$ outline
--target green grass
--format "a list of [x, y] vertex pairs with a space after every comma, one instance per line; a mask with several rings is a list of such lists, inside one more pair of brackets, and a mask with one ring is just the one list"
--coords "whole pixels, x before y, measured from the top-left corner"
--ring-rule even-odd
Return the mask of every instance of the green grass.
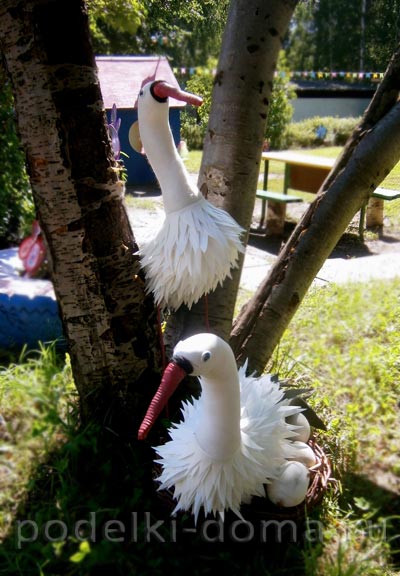
[[128, 208], [131, 208], [143, 210], [154, 211], [159, 208], [159, 203], [155, 200], [149, 198], [141, 197], [137, 197], [130, 194], [125, 195], [125, 202]]
[[316, 560], [315, 549], [308, 551], [307, 561], [314, 566], [310, 574], [323, 576], [391, 574], [390, 538], [395, 549], [399, 550], [400, 508], [399, 498], [400, 468], [398, 454], [400, 431], [398, 423], [400, 332], [398, 303], [400, 299], [400, 280], [341, 286], [330, 286], [322, 290], [315, 288], [310, 291], [283, 338], [274, 357], [274, 365], [279, 366], [283, 377], [287, 375], [302, 385], [311, 385], [315, 391], [312, 405], [328, 424], [328, 433], [320, 436], [329, 448], [336, 477], [340, 479], [340, 490], [325, 501], [322, 516], [327, 527], [324, 551]]
[[[139, 528], [139, 541], [112, 542], [104, 538], [104, 527], [111, 518], [128, 526], [130, 511], [152, 510], [152, 518], [159, 518], [158, 504], [142, 491], [143, 464], [150, 456], [135, 444], [127, 444], [95, 426], [80, 427], [69, 361], [61, 362], [51, 348], [0, 371], [0, 397], [2, 420], [0, 426], [0, 533], [3, 543], [0, 553], [0, 574], [51, 576], [62, 574], [85, 576], [107, 574], [162, 575], [169, 569], [177, 574], [211, 574], [225, 566], [234, 574], [329, 576], [394, 576], [393, 554], [400, 544], [394, 537], [399, 534], [400, 430], [398, 424], [400, 333], [398, 304], [400, 297], [400, 280], [362, 284], [313, 288], [306, 297], [276, 351], [270, 369], [300, 386], [311, 386], [314, 392], [309, 402], [328, 425], [328, 431], [319, 433], [318, 438], [331, 460], [335, 476], [321, 505], [311, 512], [307, 536], [303, 545], [295, 544], [253, 546], [205, 545], [189, 535], [186, 540], [171, 543], [170, 523], [159, 527], [167, 542], [144, 542]], [[113, 522], [111, 536], [120, 537], [119, 524]], [[40, 528], [36, 539], [33, 522]], [[238, 556], [245, 552], [244, 563]], [[64, 538], [63, 526], [69, 531]]]
[[186, 167], [189, 172], [197, 173], [199, 172], [202, 158], [202, 150], [190, 150], [188, 156], [184, 162]]

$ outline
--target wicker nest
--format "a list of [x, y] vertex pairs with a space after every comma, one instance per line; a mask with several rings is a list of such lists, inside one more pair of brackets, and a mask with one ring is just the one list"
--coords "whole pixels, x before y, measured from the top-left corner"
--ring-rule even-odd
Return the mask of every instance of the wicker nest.
[[[327, 489], [329, 481], [332, 480], [331, 475], [331, 466], [328, 458], [324, 451], [313, 438], [307, 442], [314, 452], [317, 462], [310, 470], [310, 483], [305, 500], [299, 505], [294, 507], [284, 508], [274, 505], [268, 498], [253, 497], [250, 504], [243, 504], [241, 507], [241, 512], [244, 518], [249, 520], [254, 519], [288, 520], [301, 521], [314, 508], [320, 503]], [[171, 512], [175, 507], [176, 503], [172, 490], [162, 490], [157, 492], [162, 507]], [[158, 487], [157, 479], [161, 472], [161, 465], [154, 465], [153, 473], [154, 483]]]

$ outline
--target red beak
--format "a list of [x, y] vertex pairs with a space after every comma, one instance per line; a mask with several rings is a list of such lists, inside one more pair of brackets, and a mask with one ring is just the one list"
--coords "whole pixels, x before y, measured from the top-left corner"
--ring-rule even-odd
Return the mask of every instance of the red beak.
[[170, 362], [165, 369], [160, 385], [150, 404], [145, 416], [139, 429], [138, 436], [138, 440], [144, 440], [171, 396], [186, 375], [186, 371], [175, 363], [174, 362]]
[[182, 101], [195, 106], [199, 106], [203, 103], [203, 99], [201, 97], [184, 91], [179, 88], [177, 88], [168, 83], [164, 81], [155, 81], [152, 86], [152, 91], [155, 96], [161, 99], [165, 99], [169, 97]]

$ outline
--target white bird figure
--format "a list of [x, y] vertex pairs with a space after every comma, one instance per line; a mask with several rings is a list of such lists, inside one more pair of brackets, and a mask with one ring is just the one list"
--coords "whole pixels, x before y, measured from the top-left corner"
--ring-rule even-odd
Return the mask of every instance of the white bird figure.
[[[166, 444], [156, 447], [163, 469], [159, 479], [161, 489], [174, 487], [174, 496], [177, 500], [175, 511], [192, 511], [196, 520], [202, 506], [205, 513], [222, 514], [229, 508], [240, 517], [240, 504], [249, 502], [252, 496], [265, 496], [265, 485], [279, 479], [290, 457], [295, 459], [296, 453], [292, 440], [296, 440], [296, 426], [287, 423], [286, 417], [299, 413], [303, 408], [290, 405], [278, 383], [268, 375], [258, 377], [246, 376], [246, 365], [237, 370], [233, 351], [227, 343], [216, 335], [205, 333], [190, 337], [178, 343], [174, 350], [173, 358], [166, 368], [159, 388], [155, 395], [139, 430], [138, 439], [144, 439], [169, 398], [186, 374], [199, 375], [202, 391], [199, 400], [184, 403], [182, 409], [183, 421], [173, 426], [169, 431], [171, 439]], [[303, 484], [303, 493], [296, 496], [298, 503], [305, 499], [308, 485]], [[308, 473], [308, 468], [299, 463], [301, 481]], [[290, 482], [296, 481], [292, 474]]]
[[140, 137], [147, 157], [156, 175], [162, 192], [165, 215], [165, 219], [162, 227], [155, 237], [140, 248], [141, 264], [146, 273], [148, 290], [153, 292], [157, 306], [178, 309], [184, 302], [189, 308], [204, 295], [214, 290], [230, 274], [230, 270], [238, 265], [239, 252], [245, 252], [240, 237], [244, 231], [228, 213], [207, 201], [192, 182], [175, 145], [169, 124], [169, 96], [200, 106], [202, 101], [200, 97], [182, 91], [161, 80], [145, 83], [141, 90], [138, 99], [138, 116]]

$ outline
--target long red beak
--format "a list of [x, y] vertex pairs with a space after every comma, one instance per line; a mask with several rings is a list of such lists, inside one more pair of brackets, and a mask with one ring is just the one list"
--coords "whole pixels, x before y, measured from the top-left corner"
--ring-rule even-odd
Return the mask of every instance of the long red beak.
[[165, 81], [157, 81], [153, 83], [153, 84], [151, 89], [155, 96], [161, 99], [165, 99], [171, 97], [195, 106], [199, 106], [203, 103], [203, 99], [201, 97], [182, 90], [173, 86]]
[[140, 427], [138, 433], [138, 440], [144, 440], [171, 396], [186, 375], [186, 371], [175, 363], [174, 362], [170, 362], [165, 369], [160, 385], [152, 400]]

